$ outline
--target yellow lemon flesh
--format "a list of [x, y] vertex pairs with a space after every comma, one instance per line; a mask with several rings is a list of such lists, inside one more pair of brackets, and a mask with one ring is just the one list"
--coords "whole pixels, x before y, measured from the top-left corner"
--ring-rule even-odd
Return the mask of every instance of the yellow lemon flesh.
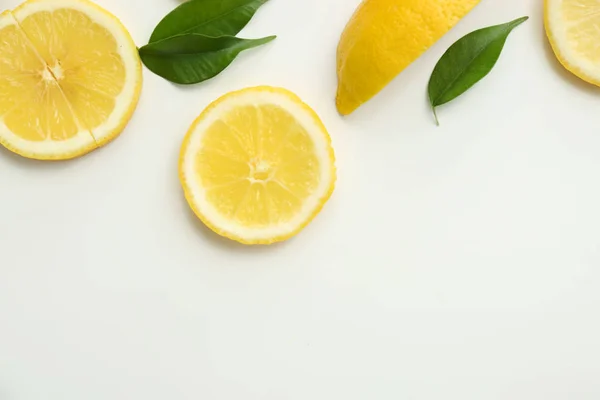
[[127, 31], [118, 19], [96, 5], [86, 0], [29, 0], [14, 10], [4, 12], [0, 18], [0, 143], [14, 152], [29, 158], [52, 160], [68, 159], [82, 155], [112, 140], [124, 129], [137, 104], [141, 88], [141, 66], [135, 45]]
[[400, 73], [446, 33], [481, 0], [364, 0], [356, 11], [343, 32], [338, 48], [337, 57], [338, 88], [336, 102], [339, 113], [343, 115], [350, 114], [384, 88], [396, 75]]
[[180, 176], [187, 201], [198, 217], [211, 229], [221, 235], [245, 244], [269, 244], [285, 240], [297, 234], [315, 217], [332, 194], [336, 177], [335, 160], [330, 138], [323, 124], [313, 110], [292, 93], [281, 88], [255, 87], [227, 94], [210, 105], [192, 125], [183, 143], [180, 158]]
[[600, 32], [598, 28], [600, 24], [600, 0], [545, 0], [545, 24], [548, 37], [556, 56], [566, 69], [582, 79], [596, 85], [600, 86]]

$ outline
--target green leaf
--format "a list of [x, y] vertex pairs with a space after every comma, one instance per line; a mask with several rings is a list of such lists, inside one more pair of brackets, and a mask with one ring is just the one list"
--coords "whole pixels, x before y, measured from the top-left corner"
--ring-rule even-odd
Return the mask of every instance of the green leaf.
[[191, 0], [180, 5], [170, 13], [157, 25], [150, 38], [150, 43], [165, 39], [172, 36], [187, 33], [196, 33], [214, 37], [223, 36], [235, 36], [251, 19], [259, 7], [269, 0]]
[[436, 113], [436, 107], [451, 101], [465, 92], [488, 74], [492, 69], [499, 58], [508, 36], [514, 28], [526, 21], [529, 17], [523, 17], [510, 22], [477, 30], [461, 38], [448, 49], [438, 62], [430, 78], [428, 90], [429, 98], [436, 120], [439, 125]]
[[202, 82], [217, 75], [230, 65], [240, 52], [255, 47], [259, 46], [274, 40], [277, 36], [271, 36], [259, 39], [242, 39], [230, 36], [213, 37], [192, 33], [174, 36], [157, 42], [151, 43], [140, 48], [139, 53], [144, 64], [154, 73], [172, 82], [180, 84], [192, 84]]

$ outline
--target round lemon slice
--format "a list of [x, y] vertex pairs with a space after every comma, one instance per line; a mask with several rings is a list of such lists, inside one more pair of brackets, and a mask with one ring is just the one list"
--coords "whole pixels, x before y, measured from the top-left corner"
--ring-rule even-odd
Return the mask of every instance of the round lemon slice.
[[29, 158], [58, 160], [77, 157], [101, 146], [118, 136], [129, 120], [138, 102], [142, 81], [141, 66], [136, 47], [127, 31], [117, 18], [88, 0], [29, 0], [14, 10], [5, 12], [0, 17], [0, 119], [0, 143], [12, 151]]
[[180, 158], [180, 176], [187, 201], [197, 216], [211, 229], [221, 235], [245, 244], [269, 244], [289, 239], [303, 229], [320, 211], [333, 192], [336, 178], [335, 159], [329, 135], [316, 113], [291, 92], [280, 88], [256, 87], [227, 94], [210, 105], [192, 125], [183, 143]]
[[547, 35], [555, 54], [562, 65], [578, 77], [593, 84], [600, 86], [600, 29], [600, 1], [596, 0], [545, 0], [545, 23]]

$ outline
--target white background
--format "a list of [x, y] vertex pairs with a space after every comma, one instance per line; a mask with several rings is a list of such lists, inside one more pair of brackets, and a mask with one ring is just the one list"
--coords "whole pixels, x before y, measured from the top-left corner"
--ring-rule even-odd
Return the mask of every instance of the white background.
[[[487, 0], [373, 100], [347, 119], [339, 117], [335, 109], [335, 50], [341, 31], [360, 0], [272, 0], [260, 10], [242, 36], [278, 35], [276, 42], [245, 53], [217, 79], [189, 88], [176, 87], [146, 71], [142, 99], [131, 123], [118, 141], [81, 159], [62, 163], [33, 162], [0, 150], [0, 400], [206, 399], [215, 400], [397, 399], [416, 400], [592, 400], [600, 399], [600, 91], [563, 71], [551, 53], [543, 31], [541, 0]], [[333, 138], [340, 176], [335, 194], [320, 215], [302, 234], [281, 246], [245, 248], [213, 235], [196, 220], [184, 202], [177, 175], [178, 148], [191, 121], [215, 98], [231, 90], [258, 84], [280, 85], [297, 93], [321, 115]], [[441, 127], [436, 127], [426, 101], [426, 84], [436, 61], [453, 41], [475, 29], [524, 15], [532, 18], [513, 32], [496, 69], [470, 92], [439, 111]], [[173, 0], [97, 0], [124, 21], [139, 46], [144, 44], [156, 23], [178, 3]], [[19, 0], [1, 0], [1, 8], [16, 6]]]

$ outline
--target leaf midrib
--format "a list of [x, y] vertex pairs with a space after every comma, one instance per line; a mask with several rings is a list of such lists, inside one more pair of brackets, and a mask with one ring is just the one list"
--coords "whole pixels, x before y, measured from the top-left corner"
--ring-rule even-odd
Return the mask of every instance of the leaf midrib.
[[245, 49], [248, 45], [247, 49], [260, 46], [269, 42], [276, 38], [272, 36], [256, 39], [242, 39], [230, 46], [226, 46], [222, 48], [213, 50], [200, 51], [192, 52], [177, 52], [177, 53], [158, 51], [143, 51], [146, 55], [164, 57], [198, 56], [203, 54], [218, 53], [236, 50], [240, 48]]

